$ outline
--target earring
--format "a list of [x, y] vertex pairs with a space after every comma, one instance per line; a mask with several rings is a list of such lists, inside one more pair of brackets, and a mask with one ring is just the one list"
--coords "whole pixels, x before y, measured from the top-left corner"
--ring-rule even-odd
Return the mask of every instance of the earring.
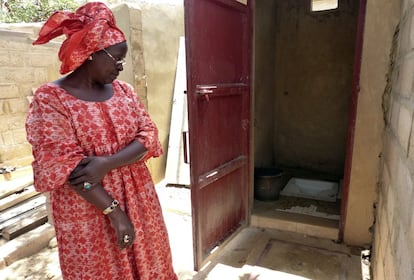
[[89, 61], [92, 61], [93, 59], [92, 55], [91, 54], [88, 58]]

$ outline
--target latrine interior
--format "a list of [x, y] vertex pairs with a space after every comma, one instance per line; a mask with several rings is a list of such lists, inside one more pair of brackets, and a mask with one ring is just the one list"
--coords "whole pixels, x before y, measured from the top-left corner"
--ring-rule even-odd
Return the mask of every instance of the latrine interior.
[[[347, 135], [352, 88], [354, 55], [357, 20], [357, 0], [261, 0], [255, 2], [254, 41], [254, 159], [256, 179], [259, 168], [274, 169], [283, 174], [281, 194], [278, 198], [266, 202], [269, 207], [278, 207], [284, 211], [299, 209], [304, 213], [310, 213], [309, 206], [316, 211], [324, 212], [328, 218], [339, 219]], [[305, 190], [306, 195], [297, 195], [297, 191], [287, 191], [287, 186], [291, 187], [293, 179], [303, 179], [304, 183], [315, 182], [334, 182], [336, 190], [334, 199], [331, 192], [329, 201], [325, 200], [326, 189]], [[255, 199], [254, 209], [261, 204], [261, 200]], [[316, 12], [311, 8], [319, 7]]]

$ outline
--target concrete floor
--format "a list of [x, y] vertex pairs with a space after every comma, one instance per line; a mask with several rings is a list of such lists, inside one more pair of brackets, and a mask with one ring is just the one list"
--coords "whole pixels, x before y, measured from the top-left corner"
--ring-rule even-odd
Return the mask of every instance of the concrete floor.
[[337, 244], [329, 240], [306, 236], [296, 233], [250, 227], [243, 230], [216, 256], [212, 262], [191, 279], [228, 280], [244, 279], [289, 280], [309, 279], [316, 280], [352, 280], [361, 279], [360, 256], [360, 251], [343, 245]]
[[[272, 204], [256, 202], [252, 217], [252, 221], [256, 226], [246, 228], [238, 232], [231, 241], [221, 246], [202, 269], [197, 273], [193, 271], [192, 246], [191, 208], [189, 204], [189, 190], [183, 189], [167, 188], [167, 191], [160, 192], [160, 201], [163, 206], [165, 218], [169, 232], [175, 268], [180, 280], [200, 280], [204, 279], [213, 280], [250, 280], [255, 279], [282, 280], [286, 279], [293, 280], [305, 279], [320, 280], [354, 280], [361, 279], [360, 248], [351, 248], [333, 241], [337, 236], [337, 220], [327, 219], [291, 213], [272, 212]], [[259, 227], [266, 225], [267, 229]]]

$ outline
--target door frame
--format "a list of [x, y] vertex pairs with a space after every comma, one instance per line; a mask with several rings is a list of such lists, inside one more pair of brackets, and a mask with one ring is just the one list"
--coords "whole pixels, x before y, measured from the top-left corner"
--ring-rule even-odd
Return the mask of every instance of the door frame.
[[[350, 180], [352, 169], [352, 160], [354, 144], [354, 136], [358, 103], [358, 99], [360, 88], [360, 77], [363, 47], [366, 10], [366, 6], [367, 0], [359, 0], [356, 4], [358, 10], [357, 21], [357, 28], [355, 38], [355, 47], [353, 63], [353, 67], [351, 93], [348, 117], [347, 135], [346, 144], [346, 152], [344, 164], [344, 174], [341, 197], [339, 228], [338, 229], [338, 241], [342, 242], [344, 238], [344, 234], [347, 215], [348, 200], [349, 196]], [[253, 196], [254, 188], [253, 176], [254, 172], [254, 154], [251, 158], [251, 168], [250, 172], [251, 178], [251, 195], [249, 219], [249, 225], [250, 223], [251, 213], [254, 206], [254, 200]], [[253, 59], [252, 64], [252, 83], [254, 86], [255, 77], [254, 60], [255, 46], [253, 43], [252, 50]], [[252, 113], [251, 120], [254, 120], [254, 102], [255, 98], [254, 87], [252, 87], [252, 107], [251, 111]], [[254, 152], [254, 131], [252, 128], [251, 133], [251, 143], [250, 150]], [[252, 20], [254, 24], [254, 5], [250, 8]], [[254, 36], [252, 29], [251, 33]], [[254, 28], [252, 23], [251, 27]]]
[[354, 63], [353, 68], [352, 89], [350, 105], [348, 126], [346, 146], [346, 153], [344, 169], [344, 173], [340, 217], [339, 232], [338, 241], [342, 242], [344, 238], [344, 234], [347, 215], [350, 181], [352, 170], [352, 160], [354, 144], [354, 139], [355, 127], [357, 115], [358, 99], [360, 88], [360, 77], [362, 57], [364, 33], [366, 9], [366, 4], [367, 0], [359, 0], [357, 27], [355, 46]]

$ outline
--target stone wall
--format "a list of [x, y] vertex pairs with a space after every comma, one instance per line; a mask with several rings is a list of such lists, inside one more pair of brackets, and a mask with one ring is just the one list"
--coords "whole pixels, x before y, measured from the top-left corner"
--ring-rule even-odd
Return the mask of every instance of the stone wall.
[[386, 125], [384, 136], [384, 150], [382, 158], [383, 163], [381, 171], [380, 184], [378, 195], [377, 211], [374, 240], [372, 265], [374, 280], [414, 279], [414, 217], [413, 213], [414, 195], [413, 173], [414, 169], [414, 138], [412, 134], [413, 125], [414, 103], [413, 85], [414, 79], [414, 1], [404, 0], [402, 4], [399, 26], [395, 32], [392, 55], [393, 61], [390, 68], [390, 79], [384, 97], [384, 109]]

